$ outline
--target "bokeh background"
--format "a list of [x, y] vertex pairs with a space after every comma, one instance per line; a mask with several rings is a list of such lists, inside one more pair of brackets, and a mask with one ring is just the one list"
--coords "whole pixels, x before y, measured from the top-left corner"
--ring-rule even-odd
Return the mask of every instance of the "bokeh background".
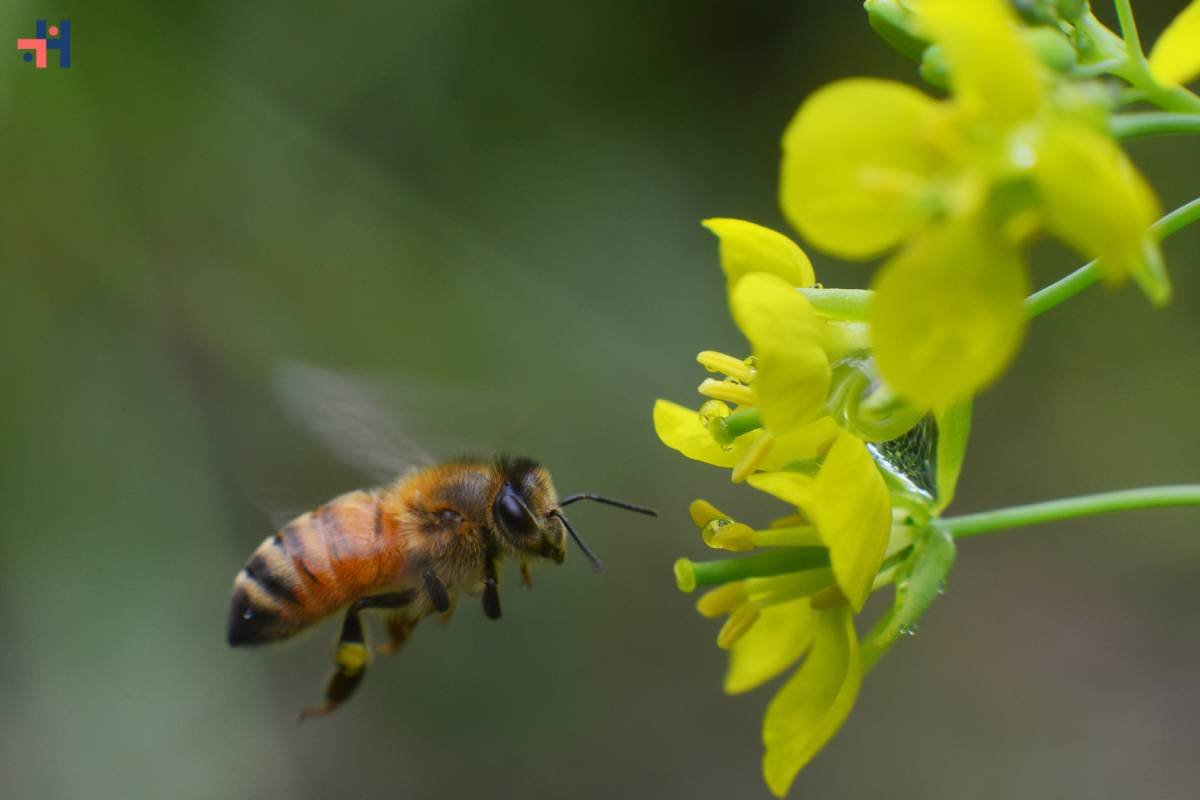
[[[9, 188], [0, 230], [0, 795], [6, 798], [767, 797], [759, 772], [759, 720], [770, 691], [730, 699], [719, 694], [724, 656], [670, 576], [674, 557], [705, 553], [684, 509], [696, 495], [763, 517], [765, 503], [657, 444], [649, 420], [654, 397], [693, 400], [699, 348], [742, 349], [726, 313], [714, 242], [698, 220], [726, 214], [785, 228], [775, 203], [778, 136], [801, 99], [822, 82], [860, 73], [915, 80], [914, 69], [874, 38], [857, 3], [780, 2], [298, 2], [292, 3], [12, 2], [0, 9], [4, 37], [30, 36], [35, 18], [73, 20], [74, 68], [37, 72], [13, 54], [0, 75], [0, 179]], [[870, 679], [846, 728], [799, 779], [794, 796], [847, 798], [1190, 797], [1200, 777], [1200, 626], [1196, 622], [1200, 536], [1196, 512], [1156, 511], [1033, 529], [965, 542], [948, 593]], [[466, 604], [449, 627], [423, 626], [403, 656], [377, 662], [358, 697], [335, 716], [298, 727], [293, 713], [317, 700], [329, 667], [330, 625], [295, 643], [251, 652], [228, 649], [222, 630], [231, 578], [273, 524], [262, 506], [299, 510], [366, 482], [280, 414], [270, 376], [288, 358], [372, 379], [397, 427], [438, 453], [505, 448], [543, 459], [564, 491], [593, 490], [658, 506], [657, 523], [592, 506], [572, 515], [609, 570], [597, 578], [578, 558], [538, 573], [531, 593], [509, 578], [499, 625]], [[957, 512], [1135, 485], [1200, 480], [1200, 238], [1184, 231], [1166, 246], [1178, 293], [1169, 309], [1154, 312], [1136, 291], [1093, 291], [1038, 320], [1015, 367], [981, 399]], [[1140, 141], [1132, 151], [1169, 207], [1196, 195], [1200, 171], [1191, 140]], [[827, 285], [865, 286], [872, 269], [814, 257]], [[1183, 2], [1135, 3], [1149, 40]], [[1046, 248], [1035, 272], [1043, 282], [1077, 264], [1074, 255]]]

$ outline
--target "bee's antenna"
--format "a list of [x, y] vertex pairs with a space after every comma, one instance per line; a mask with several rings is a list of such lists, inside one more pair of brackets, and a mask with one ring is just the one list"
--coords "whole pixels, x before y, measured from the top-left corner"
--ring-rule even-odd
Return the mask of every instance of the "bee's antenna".
[[651, 509], [626, 502], [590, 493], [577, 493], [561, 499], [559, 502], [560, 507], [569, 505], [580, 500], [590, 500], [651, 516], [657, 516], [657, 512]]
[[584, 543], [560, 509], [552, 509], [549, 514], [556, 517], [564, 524], [572, 539], [590, 563], [594, 572], [599, 573], [603, 572], [603, 565], [592, 551]]

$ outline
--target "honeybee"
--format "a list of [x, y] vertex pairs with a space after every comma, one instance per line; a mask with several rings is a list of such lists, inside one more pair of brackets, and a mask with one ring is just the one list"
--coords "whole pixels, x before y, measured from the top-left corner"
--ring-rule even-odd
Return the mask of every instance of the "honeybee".
[[389, 641], [378, 651], [395, 652], [408, 638], [419, 619], [435, 613], [449, 616], [460, 593], [480, 597], [486, 617], [500, 619], [499, 568], [506, 557], [518, 562], [523, 583], [530, 586], [529, 563], [542, 559], [560, 565], [566, 557], [566, 540], [569, 536], [597, 573], [603, 568], [563, 513], [563, 508], [579, 500], [591, 500], [655, 517], [654, 510], [589, 493], [559, 497], [547, 471], [530, 458], [453, 460], [409, 471], [382, 488], [348, 492], [292, 520], [260, 544], [235, 578], [226, 627], [230, 646], [258, 645], [283, 640], [345, 608], [344, 617], [335, 653], [335, 671], [326, 686], [322, 705], [301, 712], [301, 719], [329, 713], [352, 695], [364, 678], [369, 657], [361, 611], [388, 610]]

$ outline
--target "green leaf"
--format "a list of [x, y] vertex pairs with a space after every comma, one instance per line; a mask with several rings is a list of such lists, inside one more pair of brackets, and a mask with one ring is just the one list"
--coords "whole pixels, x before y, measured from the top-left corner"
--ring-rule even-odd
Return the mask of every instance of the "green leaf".
[[861, 653], [864, 673], [905, 634], [913, 632], [917, 623], [944, 588], [945, 581], [954, 563], [955, 547], [953, 538], [950, 534], [935, 526], [927, 529], [914, 545], [914, 551], [902, 569], [905, 573], [896, 581], [894, 605], [874, 627], [864, 641]]

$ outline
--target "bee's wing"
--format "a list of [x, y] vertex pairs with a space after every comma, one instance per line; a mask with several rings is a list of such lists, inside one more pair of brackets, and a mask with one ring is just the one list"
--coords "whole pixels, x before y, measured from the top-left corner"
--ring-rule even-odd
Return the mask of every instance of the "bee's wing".
[[389, 482], [411, 466], [431, 464], [433, 460], [427, 453], [399, 432], [392, 417], [383, 411], [374, 391], [363, 381], [329, 370], [296, 361], [285, 361], [277, 368], [274, 378], [276, 392], [289, 420], [313, 433], [340, 461], [365, 472], [379, 482]]

